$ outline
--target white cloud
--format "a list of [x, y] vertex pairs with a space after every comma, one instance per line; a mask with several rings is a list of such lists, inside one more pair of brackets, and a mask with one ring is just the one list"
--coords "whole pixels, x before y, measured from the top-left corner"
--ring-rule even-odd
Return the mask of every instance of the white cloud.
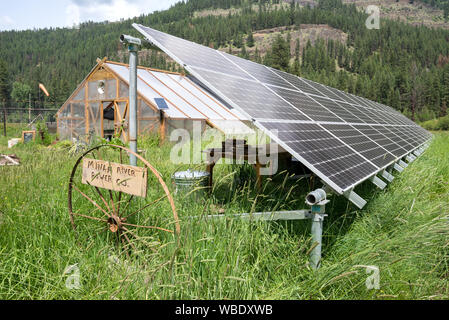
[[153, 11], [166, 9], [171, 5], [179, 1], [180, 0], [168, 0], [164, 1], [158, 0], [71, 0], [71, 4], [66, 7], [67, 24], [70, 26], [85, 21], [117, 21], [123, 18], [125, 19], [134, 17], [153, 12]]
[[12, 26], [15, 22], [11, 17], [7, 16], [0, 16], [0, 25], [3, 26]]
[[67, 6], [66, 10], [66, 14], [67, 18], [66, 17], [66, 22], [68, 26], [73, 26], [79, 24], [81, 20], [80, 8], [77, 5], [71, 4]]

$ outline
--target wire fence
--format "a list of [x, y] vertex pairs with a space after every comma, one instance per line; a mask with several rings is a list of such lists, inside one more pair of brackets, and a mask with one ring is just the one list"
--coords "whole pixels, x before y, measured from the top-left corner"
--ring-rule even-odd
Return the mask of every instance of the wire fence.
[[30, 126], [39, 122], [45, 122], [50, 133], [56, 133], [57, 129], [57, 123], [56, 114], [59, 109], [39, 108], [0, 108], [0, 126], [4, 128], [0, 134], [6, 136], [7, 132], [7, 128], [8, 124], [17, 124], [28, 125]]
[[38, 109], [32, 108], [34, 109], [24, 108], [4, 108], [0, 110], [3, 118], [1, 122], [12, 123], [17, 123], [28, 124], [34, 121], [42, 121], [48, 123], [56, 123], [56, 114], [59, 109]]

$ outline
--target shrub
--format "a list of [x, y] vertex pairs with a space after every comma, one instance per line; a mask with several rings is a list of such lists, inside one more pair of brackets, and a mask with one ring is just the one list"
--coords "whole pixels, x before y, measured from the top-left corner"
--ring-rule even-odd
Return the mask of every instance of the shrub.
[[430, 120], [422, 123], [421, 126], [425, 129], [431, 131], [448, 131], [449, 129], [449, 116], [447, 116], [437, 119]]
[[434, 131], [437, 130], [438, 121], [437, 119], [433, 119], [422, 123], [421, 126], [425, 129], [430, 131]]
[[447, 116], [440, 118], [438, 121], [437, 130], [445, 130], [445, 131], [449, 130], [449, 116]]
[[52, 139], [49, 133], [48, 134], [48, 129], [45, 123], [46, 122], [38, 122], [36, 126], [37, 135], [36, 140], [38, 143], [46, 146], [50, 145], [52, 143]]

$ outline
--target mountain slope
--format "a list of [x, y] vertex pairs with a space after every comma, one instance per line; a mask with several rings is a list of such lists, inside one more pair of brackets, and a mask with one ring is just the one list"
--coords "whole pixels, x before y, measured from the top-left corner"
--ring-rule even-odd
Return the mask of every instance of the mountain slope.
[[[256, 47], [263, 53], [271, 50], [271, 43], [279, 33], [286, 41], [289, 29], [292, 41], [289, 54], [292, 59], [301, 56], [301, 61], [294, 62], [284, 70], [390, 105], [415, 119], [426, 120], [441, 115], [449, 101], [449, 31], [438, 29], [433, 30], [422, 26], [417, 27], [383, 18], [381, 30], [369, 30], [365, 28], [366, 15], [353, 5], [345, 5], [339, 0], [320, 0], [318, 6], [305, 6], [297, 4], [286, 4], [278, 0], [272, 5], [265, 1], [227, 0], [191, 0], [185, 3], [180, 2], [168, 10], [117, 23], [84, 23], [77, 29], [57, 29], [0, 33], [0, 59], [6, 60], [12, 80], [27, 83], [33, 88], [33, 100], [39, 99], [37, 84], [43, 82], [53, 95], [46, 101], [42, 96], [37, 106], [58, 106], [63, 102], [94, 64], [96, 58], [107, 56], [111, 59], [122, 61], [126, 60], [126, 52], [119, 42], [119, 34], [126, 33], [138, 36], [131, 26], [132, 22], [137, 22], [192, 41], [217, 48], [231, 49], [238, 53], [246, 39], [253, 35], [256, 43], [255, 47], [244, 47], [251, 53]], [[168, 63], [163, 55], [147, 51], [142, 54], [141, 64], [159, 68], [176, 68], [173, 64]], [[226, 11], [233, 7], [233, 14], [198, 16], [198, 12]], [[301, 40], [299, 54], [293, 51], [298, 33]], [[265, 59], [264, 63], [277, 66], [277, 61]], [[274, 28], [284, 28], [283, 35], [281, 30], [269, 33]], [[314, 41], [322, 37], [327, 41]], [[311, 45], [307, 47], [307, 40], [311, 40]]]

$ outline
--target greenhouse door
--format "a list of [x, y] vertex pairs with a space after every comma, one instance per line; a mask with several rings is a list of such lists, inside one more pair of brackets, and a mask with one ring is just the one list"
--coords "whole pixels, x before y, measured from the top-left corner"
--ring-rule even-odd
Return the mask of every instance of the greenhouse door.
[[128, 100], [118, 100], [114, 102], [115, 115], [114, 128], [114, 136], [119, 138], [126, 144], [129, 140], [129, 107]]
[[129, 109], [127, 100], [115, 100], [113, 101], [102, 101], [102, 105], [103, 115], [102, 119], [103, 137], [109, 141], [115, 137], [120, 137], [121, 140], [126, 143], [129, 139], [129, 134], [128, 130], [129, 126]]

